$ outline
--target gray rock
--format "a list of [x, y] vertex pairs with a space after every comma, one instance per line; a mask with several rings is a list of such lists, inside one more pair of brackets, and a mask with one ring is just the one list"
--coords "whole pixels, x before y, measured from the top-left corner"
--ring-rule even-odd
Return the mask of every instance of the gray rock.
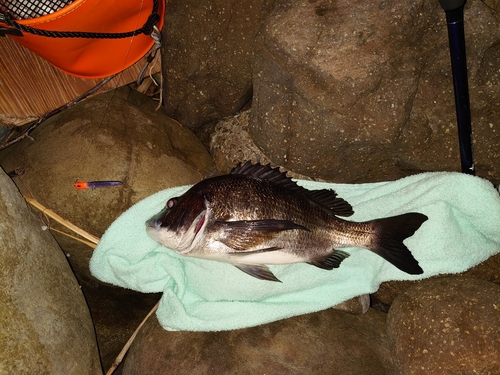
[[483, 0], [486, 5], [487, 5], [493, 10], [497, 12], [500, 12], [500, 2], [497, 0]]
[[[15, 179], [20, 190], [81, 228], [99, 237], [119, 215], [136, 202], [162, 189], [198, 182], [212, 167], [212, 160], [207, 150], [194, 135], [175, 121], [155, 111], [156, 103], [145, 96], [126, 87], [86, 100], [51, 118], [31, 134], [35, 141], [26, 140], [9, 149], [9, 153], [1, 163], [6, 171], [22, 166], [26, 171], [24, 175]], [[90, 278], [88, 263], [93, 249], [59, 234], [54, 235], [62, 247], [70, 256], [70, 262], [80, 277]], [[92, 190], [76, 190], [73, 184], [78, 179], [84, 181], [107, 180], [124, 181], [123, 185]], [[63, 229], [55, 223], [51, 223], [55, 228]]]
[[330, 309], [320, 312], [296, 317], [252, 328], [231, 331], [213, 332], [169, 332], [162, 329], [154, 315], [148, 320], [136, 338], [127, 356], [123, 369], [123, 375], [156, 374], [242, 374], [337, 374], [356, 374], [385, 375], [392, 374], [392, 362], [386, 341], [385, 327], [386, 315], [372, 309], [365, 315], [353, 315]]
[[27, 206], [15, 186], [0, 168], [0, 236], [1, 240], [0, 259], [0, 374], [52, 374], [56, 375], [85, 374], [93, 375], [102, 373], [94, 330], [84, 297], [63, 253], [50, 233], [42, 230], [42, 222]]
[[258, 29], [259, 20], [264, 1], [246, 0], [242, 1], [228, 0], [221, 1], [171, 0], [167, 5], [165, 26], [162, 31], [164, 42], [162, 57], [162, 70], [165, 81], [164, 100], [166, 113], [191, 129], [196, 129], [205, 124], [236, 113], [252, 98], [252, 72], [251, 63], [253, 55], [254, 36]]
[[500, 374], [500, 286], [489, 282], [473, 278], [459, 277], [448, 277], [424, 281], [409, 289], [397, 298], [389, 311], [387, 323], [388, 327], [387, 331], [394, 357], [397, 374], [443, 374]]
[[[359, 182], [394, 179], [419, 171], [460, 170], [454, 101], [445, 15], [438, 2], [420, 1], [409, 3], [395, 0], [370, 3], [324, 0], [320, 1], [280, 3], [266, 20], [258, 37], [254, 63], [254, 83], [253, 120], [250, 126], [250, 134], [256, 145], [275, 163], [298, 173], [337, 182]], [[498, 162], [500, 134], [495, 123], [500, 114], [500, 109], [496, 104], [500, 98], [500, 73], [497, 68], [500, 48], [499, 18], [497, 13], [480, 1], [468, 1], [465, 21], [475, 148], [478, 175], [494, 179], [500, 174]]]
[[[249, 124], [251, 120], [251, 111], [247, 110], [234, 116], [229, 117], [217, 123], [210, 142], [210, 150], [217, 169], [221, 174], [227, 174], [239, 163], [243, 163], [249, 160], [254, 163], [258, 162], [262, 164], [270, 164], [274, 167], [280, 166], [272, 163], [270, 159], [255, 145], [249, 133]], [[292, 177], [300, 179], [309, 179], [311, 178], [287, 169], [287, 174]]]
[[[500, 274], [498, 271], [500, 268], [500, 253], [489, 258], [476, 266], [471, 268], [463, 273], [457, 274], [454, 276], [472, 277], [494, 283], [500, 285]], [[381, 284], [378, 291], [374, 295], [377, 300], [387, 305], [391, 305], [397, 297], [411, 287], [418, 284], [423, 281], [392, 281], [388, 282], [385, 282]], [[440, 275], [433, 278], [447, 277], [446, 275]]]

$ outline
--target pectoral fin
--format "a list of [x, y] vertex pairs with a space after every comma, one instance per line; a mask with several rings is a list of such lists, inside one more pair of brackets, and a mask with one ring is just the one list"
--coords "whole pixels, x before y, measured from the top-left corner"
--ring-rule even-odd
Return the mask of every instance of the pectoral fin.
[[219, 226], [220, 237], [216, 239], [229, 247], [238, 251], [244, 251], [261, 246], [272, 239], [281, 231], [298, 229], [299, 230], [308, 230], [307, 228], [292, 221], [268, 219], [269, 220], [256, 220], [234, 221], [219, 221], [215, 224]]
[[241, 252], [231, 252], [227, 254], [233, 257], [242, 257], [247, 256], [252, 254], [256, 254], [269, 252], [283, 249], [279, 247], [269, 247], [271, 248], [260, 249], [247, 251]]
[[266, 265], [248, 264], [243, 264], [237, 263], [239, 264], [234, 264], [234, 266], [249, 275], [254, 277], [258, 279], [279, 282], [281, 282], [269, 269]]
[[297, 229], [309, 231], [307, 228], [292, 221], [284, 220], [267, 219], [265, 220], [254, 220], [232, 221], [227, 221], [223, 223], [227, 228], [235, 233], [239, 231], [245, 231], [274, 232]]

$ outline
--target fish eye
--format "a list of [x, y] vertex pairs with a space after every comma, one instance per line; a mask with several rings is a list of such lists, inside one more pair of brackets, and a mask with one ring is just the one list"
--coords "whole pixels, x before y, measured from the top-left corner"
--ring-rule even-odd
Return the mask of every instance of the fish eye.
[[177, 198], [172, 198], [168, 200], [166, 204], [166, 207], [169, 209], [173, 208], [177, 203]]

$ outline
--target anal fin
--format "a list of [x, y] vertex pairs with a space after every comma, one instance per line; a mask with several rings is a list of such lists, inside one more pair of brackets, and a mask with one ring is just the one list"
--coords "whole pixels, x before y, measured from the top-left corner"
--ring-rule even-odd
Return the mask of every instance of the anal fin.
[[281, 282], [269, 269], [266, 265], [252, 264], [245, 264], [237, 263], [239, 264], [232, 264], [237, 268], [251, 276], [252, 276], [258, 279], [279, 282]]
[[348, 253], [340, 250], [336, 250], [331, 253], [325, 256], [311, 261], [307, 263], [323, 269], [330, 270], [334, 268], [338, 268], [344, 259], [350, 256]]

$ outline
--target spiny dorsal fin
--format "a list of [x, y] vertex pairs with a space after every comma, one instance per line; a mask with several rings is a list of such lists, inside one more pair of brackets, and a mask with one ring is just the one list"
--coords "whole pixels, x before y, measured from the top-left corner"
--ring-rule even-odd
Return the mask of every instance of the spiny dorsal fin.
[[273, 168], [269, 164], [263, 165], [259, 163], [253, 164], [249, 160], [244, 164], [239, 164], [231, 170], [230, 174], [237, 175], [243, 175], [272, 182], [274, 184], [303, 195], [312, 201], [321, 206], [328, 208], [335, 215], [348, 217], [353, 214], [352, 206], [343, 199], [338, 197], [335, 191], [329, 189], [315, 190], [309, 190], [298, 185], [292, 178], [287, 176], [286, 172], [281, 172], [279, 167]]
[[269, 181], [275, 184], [291, 190], [302, 191], [299, 189], [305, 189], [298, 186], [291, 178], [287, 176], [286, 172], [280, 172], [279, 167], [273, 168], [269, 164], [263, 165], [259, 163], [253, 164], [248, 160], [245, 164], [241, 165], [241, 163], [239, 164], [231, 170], [230, 174], [237, 175], [243, 175], [251, 177], [258, 179], [265, 180]]

